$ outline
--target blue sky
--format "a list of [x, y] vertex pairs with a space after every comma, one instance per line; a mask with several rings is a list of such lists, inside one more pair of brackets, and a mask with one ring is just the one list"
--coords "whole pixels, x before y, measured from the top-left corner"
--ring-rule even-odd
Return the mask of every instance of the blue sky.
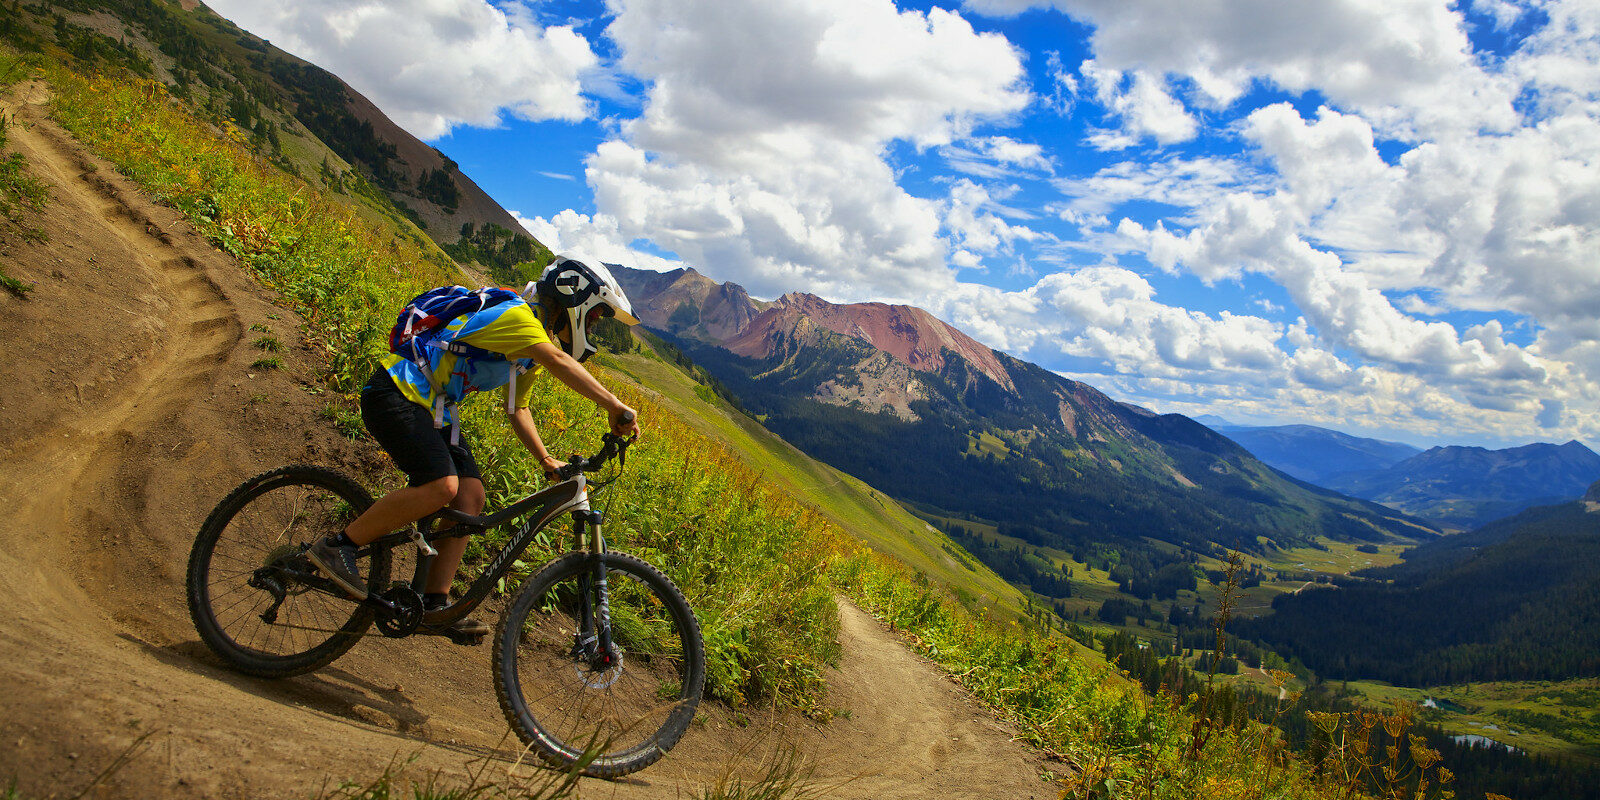
[[218, 0], [210, 5], [253, 32], [340, 75], [412, 132], [434, 143], [551, 247], [661, 270], [686, 265], [767, 298], [800, 289], [840, 302], [876, 300], [920, 305], [988, 344], [1151, 408], [1255, 424], [1306, 423], [1419, 444], [1513, 445], [1539, 440], [1600, 442], [1600, 127], [1600, 5], [1592, 0], [1323, 0], [973, 0], [943, 4], [858, 0], [486, 2], [482, 0]]

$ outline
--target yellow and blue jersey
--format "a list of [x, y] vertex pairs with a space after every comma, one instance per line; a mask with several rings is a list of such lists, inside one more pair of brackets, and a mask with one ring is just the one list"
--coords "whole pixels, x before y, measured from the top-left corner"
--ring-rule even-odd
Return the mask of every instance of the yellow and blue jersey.
[[[509, 354], [539, 343], [549, 342], [549, 337], [533, 309], [519, 297], [451, 320], [435, 338], [439, 343], [456, 342], [507, 356], [507, 360], [462, 356], [440, 347], [426, 347], [430, 368], [427, 373], [408, 359], [392, 353], [383, 357], [382, 364], [406, 397], [434, 411], [436, 424], [449, 425], [455, 422], [454, 406], [473, 393], [501, 388], [511, 383], [514, 374], [533, 372], [537, 367], [531, 359], [510, 359]], [[532, 380], [517, 379], [514, 407], [508, 397], [508, 408], [527, 406], [532, 390]]]

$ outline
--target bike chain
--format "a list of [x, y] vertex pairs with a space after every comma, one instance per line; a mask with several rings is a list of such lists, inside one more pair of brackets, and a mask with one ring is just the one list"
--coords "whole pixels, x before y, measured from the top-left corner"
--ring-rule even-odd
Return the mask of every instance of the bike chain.
[[[334, 634], [346, 632], [341, 629], [326, 629], [283, 623], [270, 623], [273, 627], [311, 632]], [[429, 629], [425, 626], [419, 626], [411, 635], [425, 635], [449, 638], [448, 634], [442, 632]], [[376, 630], [370, 629], [354, 635], [363, 638], [391, 638]]]
[[[373, 625], [377, 630], [367, 630], [355, 635], [362, 638], [404, 638], [411, 635], [424, 635], [439, 636], [445, 638], [453, 638], [442, 629], [434, 630], [423, 624], [418, 624], [414, 629], [399, 637], [382, 632], [381, 621], [375, 617]], [[326, 629], [288, 623], [274, 622], [265, 624], [283, 629], [332, 634], [349, 633], [341, 629]]]

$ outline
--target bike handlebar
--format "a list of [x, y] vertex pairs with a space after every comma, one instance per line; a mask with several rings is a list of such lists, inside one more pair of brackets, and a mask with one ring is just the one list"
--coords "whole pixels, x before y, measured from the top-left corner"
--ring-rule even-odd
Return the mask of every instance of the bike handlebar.
[[610, 458], [622, 456], [633, 441], [633, 437], [624, 437], [608, 432], [602, 436], [603, 443], [601, 448], [594, 456], [587, 458], [576, 456], [568, 463], [556, 470], [557, 480], [566, 480], [582, 472], [594, 472], [600, 470]]

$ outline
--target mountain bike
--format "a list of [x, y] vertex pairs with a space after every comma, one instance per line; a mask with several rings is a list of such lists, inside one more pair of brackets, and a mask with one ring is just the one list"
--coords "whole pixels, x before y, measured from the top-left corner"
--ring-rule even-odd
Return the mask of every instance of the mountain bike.
[[[640, 770], [662, 757], [682, 736], [695, 713], [704, 684], [704, 649], [698, 620], [674, 582], [640, 558], [606, 548], [602, 513], [591, 509], [589, 499], [619, 477], [630, 440], [607, 433], [594, 458], [576, 457], [556, 474], [558, 482], [495, 513], [475, 517], [447, 508], [374, 541], [359, 551], [369, 596], [356, 602], [316, 569], [304, 553], [320, 537], [340, 530], [374, 502], [362, 485], [338, 472], [316, 466], [291, 465], [249, 478], [219, 503], [200, 528], [188, 562], [187, 591], [190, 613], [202, 640], [234, 669], [255, 676], [284, 677], [316, 670], [343, 655], [375, 626], [382, 637], [401, 638], [420, 633], [448, 636], [462, 644], [479, 643], [448, 628], [484, 602], [542, 530], [564, 515], [571, 516], [573, 550], [549, 562], [515, 589], [493, 632], [492, 662], [500, 707], [521, 739], [554, 765], [570, 766], [590, 757], [585, 773], [611, 778]], [[459, 600], [439, 610], [424, 610], [421, 595], [438, 540], [481, 532], [514, 522], [520, 523]], [[417, 550], [411, 582], [390, 582], [390, 567], [408, 546]], [[608, 481], [591, 482], [587, 477], [615, 457], [617, 469]]]

